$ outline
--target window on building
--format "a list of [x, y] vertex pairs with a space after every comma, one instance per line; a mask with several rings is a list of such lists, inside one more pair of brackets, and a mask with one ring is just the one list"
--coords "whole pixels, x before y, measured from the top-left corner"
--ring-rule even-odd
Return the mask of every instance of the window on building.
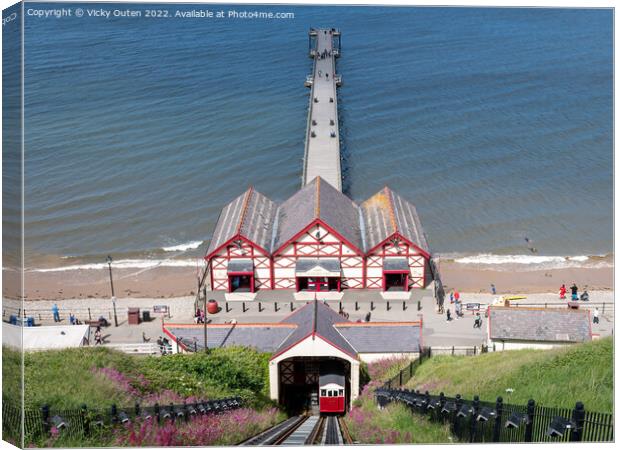
[[323, 397], [327, 396], [327, 390], [325, 389], [321, 389], [320, 393], [321, 391], [320, 395]]

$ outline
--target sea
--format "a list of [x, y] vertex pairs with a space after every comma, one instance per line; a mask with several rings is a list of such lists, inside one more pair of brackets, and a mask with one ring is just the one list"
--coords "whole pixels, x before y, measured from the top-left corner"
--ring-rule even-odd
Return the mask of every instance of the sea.
[[613, 10], [605, 9], [273, 6], [180, 4], [27, 3], [25, 12], [25, 235], [26, 267], [30, 270], [67, 270], [105, 267], [105, 257], [110, 254], [118, 267], [195, 266], [204, 254], [222, 207], [250, 186], [276, 201], [283, 201], [300, 188], [309, 90], [303, 85], [313, 63], [308, 57], [309, 27], [335, 27], [342, 31], [342, 54], [336, 64], [344, 82], [338, 93], [344, 192], [359, 203], [387, 185], [416, 205], [433, 253], [463, 264], [518, 264], [524, 267], [555, 267], [612, 264], [613, 244], [613, 96]]

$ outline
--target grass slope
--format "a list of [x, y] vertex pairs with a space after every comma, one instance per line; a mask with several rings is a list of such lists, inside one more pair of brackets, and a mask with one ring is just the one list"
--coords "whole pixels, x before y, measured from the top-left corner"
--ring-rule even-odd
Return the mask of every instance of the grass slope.
[[[137, 357], [101, 347], [90, 347], [53, 351], [26, 353], [24, 362], [26, 406], [37, 408], [44, 404], [57, 408], [77, 408], [84, 402], [91, 408], [109, 407], [113, 403], [119, 405], [133, 405], [136, 400], [146, 404], [177, 402], [185, 398], [209, 399], [235, 395], [239, 395], [248, 400], [250, 405], [261, 406], [268, 403], [268, 362], [270, 354], [260, 353], [248, 348], [232, 347], [212, 350], [207, 354], [181, 354], [162, 357]], [[19, 354], [3, 346], [3, 373], [19, 372]], [[19, 385], [11, 376], [3, 386], [3, 397], [12, 399]]]
[[[506, 403], [523, 404], [532, 397], [539, 405], [558, 407], [574, 407], [576, 401], [582, 401], [589, 410], [610, 413], [613, 409], [613, 342], [611, 337], [598, 341], [550, 350], [520, 350], [490, 353], [477, 356], [436, 356], [425, 362], [418, 368], [412, 380], [407, 384], [408, 388], [437, 394], [442, 391], [451, 397], [458, 393], [468, 398], [478, 394], [481, 400], [492, 401], [501, 395]], [[510, 387], [515, 391], [509, 394], [505, 391]]]

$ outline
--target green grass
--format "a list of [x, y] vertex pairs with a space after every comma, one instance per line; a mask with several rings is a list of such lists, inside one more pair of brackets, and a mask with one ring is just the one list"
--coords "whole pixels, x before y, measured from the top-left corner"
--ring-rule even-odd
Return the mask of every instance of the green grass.
[[453, 441], [448, 425], [439, 424], [431, 422], [425, 417], [413, 414], [406, 406], [400, 403], [391, 403], [383, 410], [378, 410], [373, 394], [369, 391], [355, 402], [353, 410], [344, 418], [353, 440], [361, 444], [409, 444], [432, 443], [448, 443]]
[[21, 397], [21, 376], [22, 372], [21, 357], [21, 353], [12, 350], [7, 347], [3, 347], [2, 356], [2, 383], [3, 395], [9, 398], [18, 399]]
[[[57, 408], [75, 408], [84, 403], [91, 408], [109, 407], [113, 402], [119, 406], [130, 405], [147, 398], [152, 402], [168, 403], [179, 398], [193, 397], [211, 399], [240, 394], [252, 406], [261, 407], [270, 403], [268, 396], [268, 362], [270, 354], [257, 352], [248, 348], [232, 347], [212, 350], [207, 354], [181, 354], [162, 357], [137, 357], [101, 347], [90, 347], [73, 349], [27, 353], [24, 362], [26, 407], [37, 408], [44, 404]], [[3, 374], [19, 372], [19, 353], [3, 347]], [[19, 383], [17, 377], [7, 377], [3, 387], [3, 398], [15, 399]], [[108, 372], [102, 373], [102, 368]]]
[[[518, 350], [484, 354], [477, 356], [436, 356], [422, 363], [406, 387], [436, 394], [443, 391], [446, 396], [454, 396], [458, 393], [468, 398], [478, 394], [481, 400], [494, 401], [498, 396], [502, 396], [505, 403], [524, 404], [531, 398], [541, 405], [556, 407], [574, 407], [576, 401], [582, 401], [587, 409], [600, 412], [613, 412], [613, 342], [611, 337], [598, 341], [550, 350]], [[512, 394], [505, 391], [509, 388], [513, 389]]]

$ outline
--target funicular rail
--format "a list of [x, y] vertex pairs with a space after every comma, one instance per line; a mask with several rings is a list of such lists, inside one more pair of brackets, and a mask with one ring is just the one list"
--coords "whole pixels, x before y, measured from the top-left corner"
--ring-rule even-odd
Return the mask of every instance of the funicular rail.
[[243, 446], [284, 445], [343, 445], [352, 443], [349, 433], [340, 417], [332, 416], [294, 416], [270, 428], [239, 444]]

